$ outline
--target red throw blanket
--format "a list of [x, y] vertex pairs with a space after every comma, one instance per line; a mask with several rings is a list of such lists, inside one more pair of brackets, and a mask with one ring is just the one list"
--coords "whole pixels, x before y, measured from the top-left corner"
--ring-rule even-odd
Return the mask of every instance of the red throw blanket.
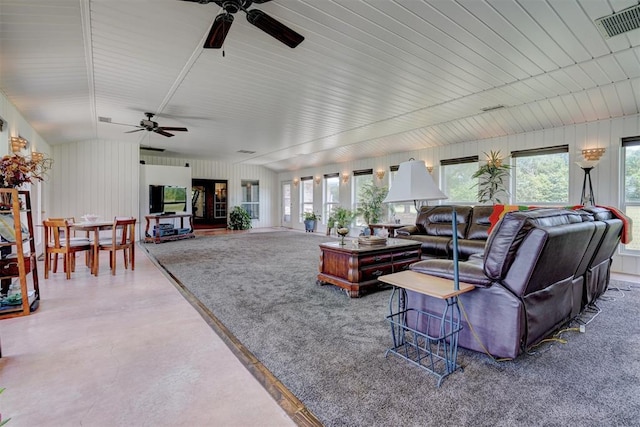
[[621, 243], [626, 244], [630, 243], [632, 240], [632, 219], [618, 209], [614, 207], [608, 206], [598, 206], [609, 210], [615, 217], [619, 219], [623, 222], [623, 226], [621, 238]]

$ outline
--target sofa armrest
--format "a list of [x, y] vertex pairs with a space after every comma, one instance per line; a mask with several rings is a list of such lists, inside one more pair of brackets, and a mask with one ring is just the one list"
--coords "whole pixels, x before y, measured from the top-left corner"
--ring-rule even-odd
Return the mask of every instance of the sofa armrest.
[[[493, 281], [484, 274], [482, 259], [477, 258], [469, 261], [459, 262], [458, 268], [459, 270], [459, 280], [462, 282], [472, 284], [478, 287], [490, 287]], [[410, 266], [411, 270], [421, 273], [453, 280], [454, 276], [453, 267], [453, 261], [440, 259], [430, 259], [417, 262]]]
[[396, 236], [410, 236], [410, 235], [419, 233], [419, 230], [417, 226], [413, 225], [408, 225], [410, 226], [406, 226], [396, 229], [395, 234], [396, 232]]

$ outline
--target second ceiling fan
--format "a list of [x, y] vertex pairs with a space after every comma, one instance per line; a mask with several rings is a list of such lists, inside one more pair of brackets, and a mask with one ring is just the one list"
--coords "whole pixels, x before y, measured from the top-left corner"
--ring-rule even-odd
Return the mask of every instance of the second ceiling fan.
[[[145, 112], [146, 120], [141, 120], [139, 125], [134, 127], [137, 127], [138, 129], [125, 132], [126, 133], [132, 133], [142, 131], [144, 130], [157, 133], [166, 137], [172, 137], [175, 135], [166, 131], [180, 131], [184, 132], [188, 131], [186, 127], [175, 127], [159, 126], [158, 123], [152, 120], [155, 114], [149, 112]], [[133, 126], [132, 124], [127, 126]], [[116, 124], [121, 124], [119, 123], [113, 123]]]
[[260, 10], [255, 9], [247, 10], [253, 3], [260, 4], [267, 2], [271, 0], [182, 0], [204, 4], [214, 2], [225, 11], [216, 16], [203, 47], [218, 49], [222, 47], [227, 34], [234, 19], [234, 14], [241, 10], [246, 13], [246, 17], [248, 22], [290, 47], [294, 48], [304, 40], [303, 36], [278, 21]]

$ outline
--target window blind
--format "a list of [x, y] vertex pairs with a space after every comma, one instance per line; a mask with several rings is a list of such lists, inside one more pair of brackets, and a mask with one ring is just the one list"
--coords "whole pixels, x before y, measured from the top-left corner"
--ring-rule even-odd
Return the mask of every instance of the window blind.
[[448, 159], [444, 159], [440, 160], [440, 165], [442, 166], [459, 164], [470, 163], [478, 162], [480, 157], [476, 156], [467, 156], [469, 157], [464, 157]]
[[373, 175], [373, 169], [362, 169], [360, 170], [354, 170], [353, 173], [354, 176]]
[[624, 147], [639, 146], [640, 144], [640, 135], [638, 136], [626, 137], [622, 138], [622, 146]]
[[556, 154], [563, 153], [568, 153], [569, 149], [568, 145], [560, 145], [556, 146], [532, 149], [512, 151], [511, 156], [512, 158], [533, 156], [542, 155]]

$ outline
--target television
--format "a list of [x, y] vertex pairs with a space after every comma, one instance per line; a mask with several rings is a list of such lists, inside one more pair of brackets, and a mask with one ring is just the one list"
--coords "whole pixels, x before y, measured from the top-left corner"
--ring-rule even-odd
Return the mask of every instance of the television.
[[162, 213], [168, 213], [183, 212], [187, 211], [187, 187], [165, 185], [149, 185], [149, 213], [153, 214]]

